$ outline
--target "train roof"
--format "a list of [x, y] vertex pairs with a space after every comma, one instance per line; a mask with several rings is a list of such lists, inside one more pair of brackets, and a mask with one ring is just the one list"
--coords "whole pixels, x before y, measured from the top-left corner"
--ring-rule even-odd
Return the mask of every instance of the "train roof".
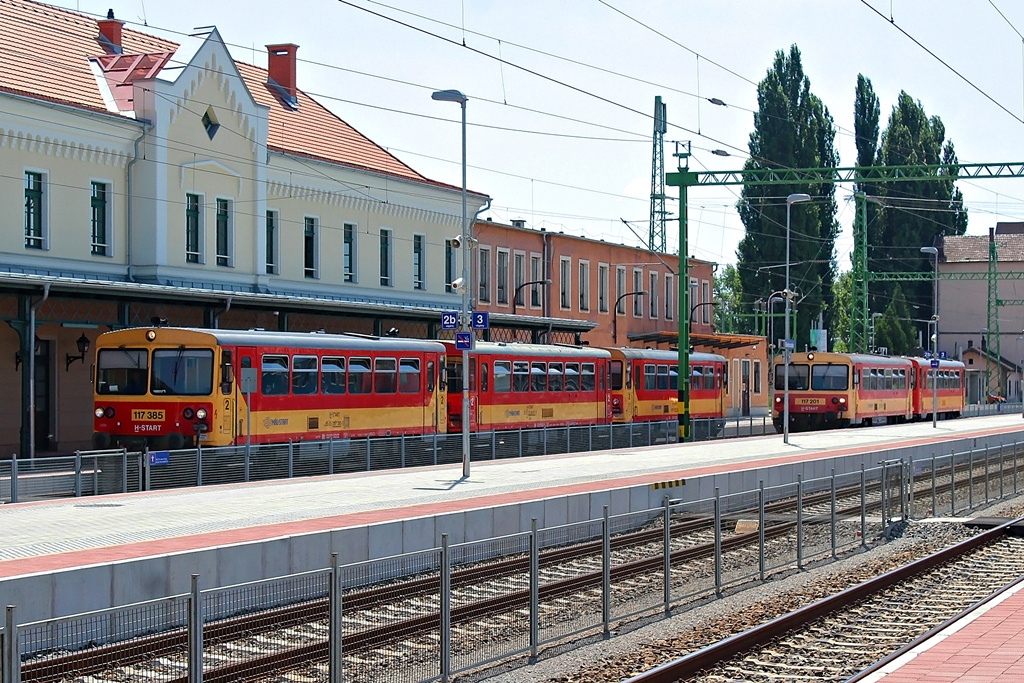
[[[867, 363], [879, 365], [905, 366], [909, 365], [930, 366], [931, 360], [920, 357], [902, 356], [884, 356], [868, 354], [849, 354], [845, 353], [812, 351], [795, 353], [791, 355], [792, 362], [797, 363], [807, 362], [807, 356], [813, 354], [817, 362], [844, 362], [849, 361], [862, 364]], [[941, 368], [964, 367], [961, 361], [944, 359], [939, 361]], [[780, 356], [775, 359], [775, 364], [781, 364], [782, 360]]]
[[[514, 342], [510, 343], [498, 342], [476, 341], [475, 346], [476, 352], [517, 356], [543, 356], [591, 358], [609, 359], [611, 355], [608, 350], [598, 347], [561, 345], [534, 344]], [[454, 349], [454, 343], [449, 341], [443, 342], [450, 350]]]
[[[678, 360], [678, 351], [674, 350], [658, 349], [646, 349], [631, 347], [617, 347], [609, 349], [613, 356], [620, 355], [628, 359], [647, 359], [665, 361]], [[696, 362], [725, 362], [725, 357], [717, 354], [702, 352], [689, 352], [689, 358], [691, 363]]]
[[331, 334], [319, 332], [289, 332], [258, 330], [236, 330], [168, 327], [139, 327], [107, 332], [98, 337], [97, 346], [124, 343], [150, 343], [145, 340], [145, 332], [152, 330], [157, 334], [153, 344], [161, 343], [161, 337], [176, 337], [173, 343], [180, 343], [193, 335], [197, 343], [214, 343], [231, 346], [278, 347], [309, 349], [328, 349], [378, 351], [382, 350], [432, 352], [444, 353], [444, 346], [440, 342], [420, 339], [389, 337], [380, 337], [351, 334]]

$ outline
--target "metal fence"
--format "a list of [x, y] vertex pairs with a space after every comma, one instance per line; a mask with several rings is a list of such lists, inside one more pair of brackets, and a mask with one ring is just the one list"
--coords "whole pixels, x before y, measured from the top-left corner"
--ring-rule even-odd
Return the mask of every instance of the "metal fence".
[[886, 535], [893, 523], [906, 518], [962, 512], [1019, 491], [1017, 444], [907, 461], [892, 461], [858, 472], [812, 479], [687, 502], [665, 498], [662, 507], [617, 515], [604, 514], [588, 521], [525, 532], [450, 546], [444, 535], [441, 547], [339, 567], [336, 555], [325, 569], [256, 582], [201, 590], [199, 575], [193, 575], [191, 593], [79, 615], [18, 625], [11, 606], [2, 631], [2, 683], [128, 676], [129, 670], [153, 681], [276, 680], [283, 668], [301, 672], [302, 681], [447, 681], [455, 674], [512, 657], [537, 658], [542, 647], [600, 634], [608, 636], [618, 624], [689, 608], [728, 589], [824, 561]]

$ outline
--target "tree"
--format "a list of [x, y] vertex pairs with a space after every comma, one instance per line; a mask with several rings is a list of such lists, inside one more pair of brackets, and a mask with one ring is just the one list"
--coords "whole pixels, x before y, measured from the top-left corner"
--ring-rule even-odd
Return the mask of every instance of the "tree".
[[[813, 201], [792, 206], [790, 238], [790, 282], [798, 308], [793, 338], [798, 340], [798, 347], [809, 341], [810, 322], [824, 312], [826, 328], [830, 323], [824, 303], [832, 299], [832, 289], [836, 271], [834, 250], [839, 228], [836, 218], [835, 188], [832, 182], [776, 186], [744, 185], [737, 209], [747, 231], [737, 250], [737, 263], [744, 311], [749, 315], [754, 312], [757, 299], [767, 300], [773, 292], [784, 290], [787, 236], [786, 197], [793, 193], [808, 193]], [[803, 73], [799, 49], [793, 44], [788, 55], [778, 50], [772, 67], [758, 86], [758, 108], [748, 146], [750, 156], [744, 165], [744, 171], [771, 168], [836, 168], [838, 160], [834, 145], [836, 135], [831, 116], [819, 98], [811, 93], [809, 80]]]
[[833, 300], [828, 305], [830, 313], [831, 325], [828, 329], [830, 333], [829, 349], [838, 352], [851, 352], [851, 313], [853, 302], [853, 271], [844, 271], [837, 279], [833, 288]]
[[736, 267], [729, 263], [721, 274], [714, 278], [714, 300], [720, 303], [714, 309], [715, 328], [718, 332], [731, 333], [752, 333], [754, 330], [749, 318], [741, 320], [739, 316], [741, 312], [741, 285]]
[[890, 355], [916, 355], [919, 351], [919, 345], [913, 335], [913, 329], [909, 324], [909, 309], [900, 284], [894, 284], [892, 300], [879, 319], [875, 326], [875, 344], [879, 347], [885, 347]]

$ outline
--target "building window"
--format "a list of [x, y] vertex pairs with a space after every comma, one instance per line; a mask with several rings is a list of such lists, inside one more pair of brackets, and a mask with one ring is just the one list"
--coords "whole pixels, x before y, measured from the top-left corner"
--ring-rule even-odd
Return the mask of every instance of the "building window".
[[626, 292], [626, 272], [625, 267], [617, 267], [616, 272], [616, 314], [625, 314], [625, 307], [624, 296]]
[[649, 305], [649, 315], [651, 319], [657, 319], [659, 312], [659, 304], [657, 295], [659, 290], [658, 273], [652, 270], [649, 274], [649, 285], [648, 289]]
[[581, 260], [578, 265], [579, 283], [578, 282], [580, 307], [581, 311], [590, 311], [590, 279], [589, 262]]
[[268, 210], [266, 213], [266, 274], [278, 274], [279, 214], [275, 211]]
[[608, 312], [609, 265], [601, 263], [598, 267], [598, 302], [599, 312], [603, 313]]
[[445, 244], [445, 292], [450, 293], [455, 292], [452, 283], [456, 278], [456, 250], [451, 239], [446, 239]]
[[216, 217], [216, 261], [218, 266], [232, 267], [232, 243], [231, 200], [219, 198], [216, 201], [217, 212]]
[[753, 360], [753, 390], [755, 394], [759, 394], [762, 392], [761, 385], [761, 360]]
[[319, 279], [319, 227], [317, 217], [306, 216], [304, 219], [304, 234], [303, 251], [304, 277], [310, 279]]
[[709, 304], [712, 300], [710, 294], [710, 283], [705, 279], [701, 284], [701, 301], [710, 305], [703, 306], [702, 309], [701, 319], [703, 324], [709, 325], [711, 321], [712, 309], [713, 307]]
[[92, 181], [91, 186], [90, 213], [91, 235], [91, 254], [101, 256], [109, 256], [109, 217], [108, 198], [110, 194], [108, 183]]
[[393, 234], [391, 229], [385, 228], [380, 228], [380, 286], [385, 287], [389, 287], [393, 286], [393, 257], [392, 253], [393, 243]]
[[691, 326], [695, 321], [691, 319], [694, 308], [699, 302], [698, 297], [698, 283], [696, 279], [690, 279], [689, 288], [689, 299], [687, 303], [689, 307], [687, 314], [687, 321]]
[[560, 257], [559, 264], [560, 307], [563, 309], [570, 309], [571, 305], [571, 257]]
[[484, 302], [490, 302], [491, 298], [490, 292], [491, 286], [490, 263], [490, 248], [479, 247], [479, 277], [478, 281], [479, 285], [479, 301]]
[[674, 320], [675, 303], [674, 305], [675, 296], [674, 281], [674, 276], [670, 274], [666, 274], [665, 279], [665, 320]]
[[507, 305], [509, 302], [508, 292], [509, 270], [509, 254], [508, 250], [502, 249], [498, 249], [496, 256], [497, 260], [496, 265], [496, 293], [497, 303]]
[[[633, 274], [633, 292], [639, 292], [643, 290], [643, 282], [642, 284], [643, 273], [642, 269], [634, 269]], [[643, 304], [641, 296], [637, 294], [631, 297], [633, 300], [633, 317], [642, 317], [642, 308]]]
[[[531, 254], [530, 263], [530, 280], [535, 282], [543, 279], [542, 270], [542, 265], [541, 256]], [[541, 307], [540, 291], [541, 284], [535, 284], [530, 286], [531, 298], [531, 307]]]
[[24, 184], [25, 208], [24, 221], [25, 247], [29, 249], [36, 249], [41, 250], [46, 248], [44, 216], [44, 177], [42, 173], [36, 172], [24, 172]]
[[516, 253], [513, 257], [513, 279], [515, 306], [524, 306], [524, 295], [522, 286], [526, 282], [525, 275], [525, 253]]
[[425, 290], [425, 244], [426, 236], [418, 234], [413, 236], [413, 285], [414, 289], [421, 290]]
[[355, 270], [356, 264], [356, 235], [357, 225], [350, 223], [344, 223], [343, 228], [343, 276], [344, 282], [356, 282]]
[[186, 236], [186, 263], [202, 263], [202, 217], [200, 196], [192, 193], [186, 195], [186, 224], [185, 228]]

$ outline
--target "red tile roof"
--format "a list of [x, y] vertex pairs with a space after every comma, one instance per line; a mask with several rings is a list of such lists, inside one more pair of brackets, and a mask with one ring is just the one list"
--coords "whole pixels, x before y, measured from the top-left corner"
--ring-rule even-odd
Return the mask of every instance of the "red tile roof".
[[[989, 239], [988, 235], [980, 236], [965, 236], [944, 236], [941, 241], [942, 262], [949, 263], [987, 262], [989, 257]], [[998, 261], [1004, 263], [1014, 262], [1019, 263], [1024, 261], [1024, 234], [996, 234], [995, 238]]]
[[[126, 57], [101, 57], [111, 54], [109, 43], [101, 38], [96, 19], [75, 12], [28, 0], [0, 0], [0, 90], [102, 112], [108, 111], [90, 66], [90, 58], [100, 57], [109, 64], [126, 63]], [[267, 69], [235, 62], [246, 84], [257, 103], [269, 106], [268, 148], [275, 151], [307, 157], [448, 188], [453, 186], [427, 179], [350, 126], [303, 92], [297, 91], [298, 108], [294, 108], [283, 101], [278, 91], [267, 84]], [[173, 52], [179, 47], [176, 43], [125, 27], [121, 30], [124, 56]]]

